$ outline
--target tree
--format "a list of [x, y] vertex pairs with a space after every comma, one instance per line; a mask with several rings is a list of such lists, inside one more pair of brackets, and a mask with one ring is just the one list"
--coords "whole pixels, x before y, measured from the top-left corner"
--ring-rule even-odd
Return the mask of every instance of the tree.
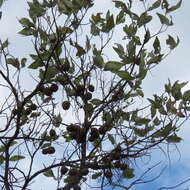
[[[142, 83], [152, 69], [161, 63], [171, 51], [177, 47], [180, 39], [164, 35], [166, 30], [173, 25], [171, 13], [180, 7], [181, 1], [176, 4], [171, 4], [166, 0], [157, 0], [152, 3], [141, 0], [135, 2], [131, 0], [121, 1], [116, 0], [112, 2], [113, 6], [105, 13], [98, 12], [90, 13], [91, 9], [96, 5], [96, 1], [88, 0], [34, 0], [28, 3], [29, 18], [21, 18], [19, 21], [23, 28], [19, 33], [32, 39], [33, 47], [33, 52], [29, 52], [27, 57], [18, 58], [10, 53], [8, 48], [10, 44], [8, 40], [0, 40], [1, 48], [1, 87], [7, 90], [9, 94], [1, 105], [0, 152], [0, 186], [2, 190], [20, 189], [24, 190], [29, 189], [33, 182], [39, 179], [42, 174], [57, 183], [56, 189], [62, 190], [71, 189], [78, 190], [84, 185], [89, 185], [89, 179], [98, 180], [98, 189], [106, 189], [110, 187], [117, 189], [129, 189], [140, 183], [144, 183], [143, 178], [152, 168], [142, 173], [141, 177], [135, 176], [135, 160], [151, 155], [152, 149], [167, 144], [180, 142], [181, 138], [177, 134], [183, 122], [188, 119], [190, 107], [190, 90], [182, 92], [182, 88], [188, 83], [176, 81], [172, 84], [169, 80], [165, 87], [165, 91], [160, 95], [155, 94], [150, 98], [145, 106], [141, 106], [141, 101], [145, 101]], [[34, 71], [27, 83], [34, 82], [31, 86], [24, 87], [22, 74], [32, 70]], [[28, 161], [27, 167], [23, 168], [22, 164], [24, 159]], [[157, 30], [153, 29], [151, 24], [157, 22]], [[33, 167], [38, 163], [39, 168]], [[136, 10], [137, 6], [141, 10]]]

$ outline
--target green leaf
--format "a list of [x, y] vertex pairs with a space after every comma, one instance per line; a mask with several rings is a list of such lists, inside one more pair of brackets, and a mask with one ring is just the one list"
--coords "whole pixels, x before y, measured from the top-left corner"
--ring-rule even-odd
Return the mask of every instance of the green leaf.
[[169, 143], [177, 143], [181, 142], [182, 138], [181, 138], [176, 135], [172, 135], [168, 137], [167, 137], [166, 141]]
[[26, 58], [22, 58], [21, 61], [21, 66], [22, 68], [26, 66], [27, 59]]
[[7, 58], [6, 62], [8, 63], [6, 64], [9, 64], [18, 69], [20, 68], [20, 64], [18, 59], [16, 58]]
[[153, 118], [156, 114], [156, 109], [153, 104], [152, 106], [151, 104], [151, 117]]
[[167, 8], [166, 12], [168, 13], [176, 10], [181, 7], [182, 1], [183, 0], [180, 0], [177, 4], [169, 8]]
[[98, 106], [98, 105], [102, 104], [102, 101], [99, 99], [92, 99], [90, 102], [94, 105]]
[[183, 95], [183, 101], [190, 101], [190, 90], [188, 90], [184, 92]]
[[7, 38], [2, 44], [1, 46], [1, 50], [3, 50], [3, 49], [8, 47], [9, 43]]
[[160, 20], [161, 24], [170, 25], [170, 23], [169, 19], [165, 16], [159, 13], [157, 13], [158, 16]]
[[99, 173], [96, 173], [92, 175], [92, 179], [96, 179], [102, 175], [102, 172], [97, 172]]
[[115, 24], [114, 23], [114, 18], [112, 14], [111, 17], [110, 15], [106, 21], [107, 21], [105, 28], [104, 32], [102, 29], [103, 32], [109, 33], [107, 32], [111, 32], [109, 31], [114, 28]]
[[125, 71], [113, 71], [113, 73], [114, 73], [123, 79], [128, 81], [133, 80], [133, 78], [130, 74], [129, 72]]
[[43, 67], [44, 65], [42, 61], [38, 60], [35, 61], [27, 67], [31, 69], [36, 69], [40, 67]]
[[149, 11], [153, 10], [159, 7], [160, 7], [161, 3], [161, 0], [158, 0], [152, 4], [153, 5], [149, 7], [148, 10]]
[[113, 135], [109, 134], [108, 133], [108, 138], [110, 142], [114, 145], [116, 143], [114, 138]]
[[27, 18], [22, 18], [18, 21], [22, 24], [22, 26], [26, 28], [35, 27], [35, 25]]
[[80, 57], [86, 53], [86, 51], [82, 48], [84, 47], [79, 46], [81, 45], [75, 44], [75, 46], [77, 49], [76, 57], [77, 56], [79, 56]]
[[103, 56], [98, 55], [96, 56], [94, 56], [93, 59], [94, 65], [95, 65], [99, 68], [103, 68], [104, 62], [103, 58], [101, 57]]
[[171, 50], [177, 47], [179, 43], [179, 39], [177, 36], [177, 43], [172, 36], [168, 35], [168, 39], [166, 40], [166, 44], [169, 45], [169, 46]]
[[25, 157], [20, 155], [16, 155], [11, 157], [10, 156], [10, 161], [18, 161], [25, 158]]
[[135, 176], [134, 173], [134, 169], [132, 168], [128, 168], [124, 170], [122, 174], [123, 177], [129, 179], [134, 177]]
[[138, 23], [139, 27], [140, 27], [147, 24], [148, 23], [152, 20], [152, 16], [147, 14], [147, 12], [143, 13], [142, 13], [138, 21]]
[[50, 169], [49, 169], [43, 173], [44, 176], [49, 177], [54, 177], [53, 171]]
[[125, 14], [124, 10], [121, 10], [119, 14], [117, 15], [116, 20], [116, 24], [124, 23], [125, 21]]
[[151, 36], [149, 30], [147, 30], [144, 36], [144, 43], [147, 43], [150, 39]]
[[123, 65], [123, 63], [115, 61], [109, 61], [105, 64], [104, 69], [106, 71], [118, 71]]
[[161, 50], [159, 38], [158, 40], [158, 37], [156, 37], [153, 44], [155, 54], [159, 54]]
[[19, 32], [18, 33], [22, 35], [27, 36], [34, 35], [35, 34], [35, 30], [34, 30], [30, 28], [25, 28], [23, 29]]
[[138, 118], [135, 122], [136, 125], [143, 125], [147, 124], [152, 120], [145, 118]]

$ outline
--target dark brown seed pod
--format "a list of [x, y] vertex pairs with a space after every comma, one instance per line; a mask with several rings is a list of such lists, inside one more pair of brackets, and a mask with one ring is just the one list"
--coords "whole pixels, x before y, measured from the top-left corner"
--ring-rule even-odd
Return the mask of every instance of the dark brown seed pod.
[[88, 89], [90, 92], [94, 92], [95, 89], [93, 85], [89, 85], [88, 88]]
[[87, 101], [91, 99], [92, 98], [92, 94], [90, 92], [86, 92], [88, 93], [84, 94], [84, 100]]
[[55, 152], [55, 148], [51, 146], [47, 148], [48, 154], [54, 154]]
[[80, 171], [81, 175], [85, 176], [88, 175], [89, 171], [88, 168], [84, 168]]
[[72, 125], [67, 126], [67, 129], [69, 132], [76, 131], [78, 132], [80, 130], [80, 126], [75, 124], [70, 124]]
[[33, 103], [30, 105], [30, 109], [32, 110], [36, 110], [37, 109], [37, 105]]
[[27, 115], [29, 115], [32, 111], [30, 107], [29, 108], [25, 108], [27, 109], [23, 112]]
[[53, 129], [51, 129], [49, 133], [50, 136], [52, 137], [56, 136], [56, 131]]
[[68, 171], [68, 168], [66, 166], [62, 166], [60, 170], [61, 174], [61, 175], [65, 175]]
[[79, 134], [78, 133], [77, 131], [73, 131], [69, 133], [69, 135], [71, 138], [72, 139], [77, 139]]
[[62, 103], [62, 107], [64, 110], [68, 110], [70, 107], [70, 102], [69, 101], [65, 101]]
[[51, 91], [56, 92], [58, 89], [58, 85], [54, 83], [55, 84], [52, 84], [50, 88], [51, 88]]
[[68, 173], [69, 176], [77, 176], [79, 173], [78, 169], [76, 168], [71, 168]]
[[44, 148], [46, 149], [42, 149], [42, 154], [45, 154], [43, 155], [48, 154], [48, 148]]
[[91, 142], [92, 142], [96, 140], [96, 139], [93, 135], [89, 135], [91, 136], [87, 139]]
[[90, 133], [93, 138], [97, 139], [99, 136], [99, 130], [95, 128], [91, 128], [91, 133]]

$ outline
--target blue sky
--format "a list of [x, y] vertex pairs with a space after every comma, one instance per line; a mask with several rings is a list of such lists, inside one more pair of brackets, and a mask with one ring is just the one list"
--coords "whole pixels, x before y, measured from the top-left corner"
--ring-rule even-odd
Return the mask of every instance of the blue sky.
[[[165, 84], [169, 77], [173, 81], [177, 80], [184, 81], [190, 81], [190, 53], [189, 49], [190, 45], [190, 24], [189, 26], [190, 13], [189, 9], [190, 5], [190, 0], [183, 0], [182, 7], [177, 11], [174, 16], [174, 26], [168, 32], [179, 36], [180, 40], [180, 44], [178, 48], [172, 52], [167, 59], [162, 62], [159, 66], [154, 69], [146, 80], [143, 85], [143, 89], [145, 90], [145, 96], [149, 97], [153, 94], [162, 92]], [[155, 152], [152, 159], [154, 164], [156, 159], [161, 157], [165, 165], [167, 162], [167, 167], [164, 174], [156, 181], [151, 183], [140, 186], [136, 186], [134, 190], [138, 189], [145, 190], [149, 189], [152, 190], [157, 190], [161, 186], [172, 186], [179, 183], [183, 180], [190, 178], [190, 154], [189, 150], [190, 140], [190, 122], [186, 122], [183, 126], [180, 135], [184, 138], [183, 142], [178, 145], [180, 153], [176, 151], [171, 153], [171, 162], [163, 156], [160, 157], [161, 153]], [[3, 7], [3, 16], [0, 22], [0, 37], [4, 39], [8, 37], [12, 45], [10, 50], [16, 55], [23, 56], [23, 54], [27, 55], [28, 50], [30, 50], [31, 43], [22, 37], [18, 38], [18, 34], [16, 34], [21, 28], [18, 24], [18, 19], [26, 15], [27, 13], [24, 1], [19, 1], [15, 4], [10, 0], [8, 0]], [[98, 4], [97, 8], [102, 12], [109, 4], [102, 4], [102, 0], [97, 0]], [[178, 190], [184, 190], [190, 186], [190, 182], [175, 189]], [[50, 187], [52, 184], [48, 184], [43, 187]], [[159, 171], [159, 169], [154, 171], [156, 175]], [[45, 184], [45, 179], [39, 182]], [[148, 167], [145, 164], [144, 168]]]

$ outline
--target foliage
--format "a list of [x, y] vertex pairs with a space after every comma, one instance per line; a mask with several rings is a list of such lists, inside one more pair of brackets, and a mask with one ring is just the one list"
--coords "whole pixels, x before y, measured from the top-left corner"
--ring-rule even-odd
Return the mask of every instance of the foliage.
[[[28, 18], [20, 18], [19, 23], [23, 26], [19, 34], [26, 37], [32, 38], [34, 51], [28, 53], [28, 57], [17, 58], [8, 51], [10, 45], [8, 40], [0, 41], [1, 65], [0, 73], [2, 82], [1, 86], [10, 92], [1, 106], [1, 114], [2, 122], [0, 130], [0, 174], [1, 179], [0, 183], [1, 189], [27, 189], [41, 174], [57, 182], [57, 189], [71, 189], [78, 190], [91, 179], [101, 181], [98, 189], [105, 189], [110, 186], [122, 189], [128, 189], [137, 183], [131, 180], [136, 180], [134, 162], [138, 159], [150, 154], [152, 149], [166, 143], [177, 143], [182, 140], [177, 134], [183, 121], [188, 119], [190, 108], [190, 90], [183, 92], [182, 88], [187, 84], [177, 81], [173, 85], [169, 80], [165, 87], [165, 91], [160, 95], [155, 94], [148, 99], [148, 103], [145, 107], [140, 106], [139, 101], [145, 100], [142, 85], [150, 70], [157, 66], [179, 43], [179, 39], [171, 36], [160, 35], [173, 25], [171, 13], [180, 7], [181, 1], [176, 4], [171, 4], [166, 0], [154, 0], [152, 4], [143, 0], [134, 2], [130, 0], [123, 1], [115, 0], [111, 3], [115, 7], [104, 13], [99, 12], [90, 14], [91, 9], [96, 5], [96, 1], [88, 0], [33, 0], [28, 3]], [[35, 79], [35, 84], [27, 88], [22, 87], [21, 76], [28, 71], [34, 71], [34, 75], [28, 83]], [[23, 160], [27, 160], [27, 166], [24, 170], [20, 169]], [[151, 24], [157, 21], [157, 32], [152, 30]], [[40, 160], [41, 168], [34, 167]], [[138, 11], [133, 7], [140, 6]], [[162, 48], [168, 46], [168, 51]], [[137, 180], [144, 182], [141, 178]]]

